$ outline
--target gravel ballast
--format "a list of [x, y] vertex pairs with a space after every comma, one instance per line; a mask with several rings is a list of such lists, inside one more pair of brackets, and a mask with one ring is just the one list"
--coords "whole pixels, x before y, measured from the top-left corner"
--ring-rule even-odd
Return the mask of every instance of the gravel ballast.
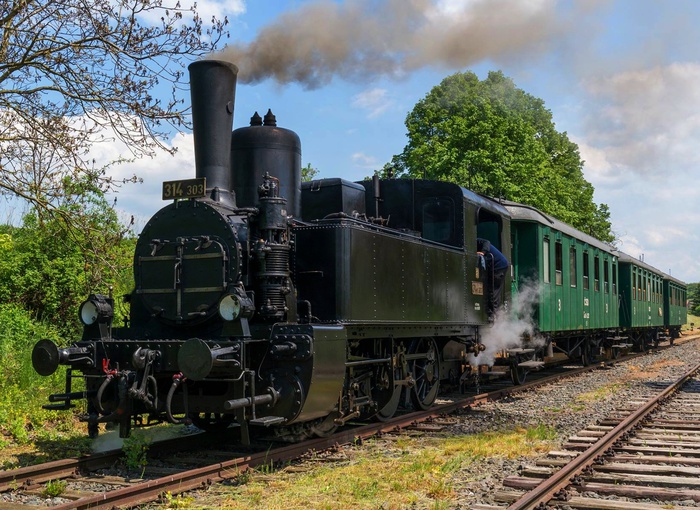
[[[697, 339], [624, 362], [598, 369], [571, 379], [566, 379], [496, 401], [487, 403], [461, 413], [459, 423], [450, 427], [448, 434], [465, 434], [544, 425], [556, 430], [558, 436], [556, 442], [560, 445], [583, 429], [609, 416], [630, 402], [648, 399], [659, 387], [650, 383], [669, 383], [674, 381], [700, 362], [700, 351]], [[494, 493], [502, 488], [502, 480], [511, 475], [517, 475], [519, 466], [534, 464], [534, 458], [510, 459], [494, 457], [465, 467], [460, 471], [454, 481], [459, 494], [456, 508], [466, 508], [474, 504], [494, 504]]]

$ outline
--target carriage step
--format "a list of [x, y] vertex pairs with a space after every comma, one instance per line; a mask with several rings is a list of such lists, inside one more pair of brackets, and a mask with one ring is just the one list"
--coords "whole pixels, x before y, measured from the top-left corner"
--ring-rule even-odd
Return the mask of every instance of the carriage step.
[[261, 425], [267, 427], [281, 423], [285, 422], [287, 420], [283, 417], [279, 416], [265, 416], [248, 421], [252, 425]]
[[544, 367], [545, 363], [546, 362], [540, 361], [531, 360], [529, 361], [525, 361], [517, 364], [518, 368], [522, 368], [537, 369]]
[[669, 336], [659, 336], [658, 339], [660, 341], [667, 341], [671, 339], [671, 337]]
[[610, 337], [607, 337], [607, 340], [618, 342], [621, 340], [625, 340], [629, 337], [625, 336], [614, 336]]
[[535, 349], [529, 348], [516, 348], [512, 349], [507, 349], [507, 351], [506, 351], [509, 355], [526, 354], [532, 353], [536, 350]]
[[619, 344], [615, 344], [610, 347], [615, 348], [617, 348], [622, 349], [627, 348], [632, 346], [634, 344], [621, 343]]

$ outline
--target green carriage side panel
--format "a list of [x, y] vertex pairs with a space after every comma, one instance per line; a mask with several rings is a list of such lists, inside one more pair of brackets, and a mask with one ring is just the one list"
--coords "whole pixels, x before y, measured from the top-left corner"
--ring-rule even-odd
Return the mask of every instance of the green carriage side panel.
[[559, 332], [609, 328], [616, 328], [619, 323], [618, 310], [617, 255], [609, 246], [531, 207], [506, 201], [505, 206], [511, 214], [511, 229], [513, 233], [513, 250], [514, 262], [517, 268], [517, 287], [519, 291], [534, 283], [539, 288], [539, 296], [535, 308], [536, 325], [542, 331]]
[[620, 286], [620, 326], [629, 328], [663, 327], [668, 311], [664, 309], [663, 273], [655, 268], [622, 252], [619, 252]]
[[551, 300], [544, 297], [552, 290], [544, 280], [542, 249], [543, 230], [538, 224], [530, 222], [511, 222], [512, 242], [512, 260], [514, 269], [513, 288], [513, 299], [519, 299], [539, 293], [539, 297], [534, 304], [534, 322], [541, 331], [547, 331], [553, 329], [554, 313], [550, 308]]
[[664, 275], [663, 282], [663, 296], [664, 322], [664, 327], [682, 326], [687, 323], [687, 284], [668, 275]]

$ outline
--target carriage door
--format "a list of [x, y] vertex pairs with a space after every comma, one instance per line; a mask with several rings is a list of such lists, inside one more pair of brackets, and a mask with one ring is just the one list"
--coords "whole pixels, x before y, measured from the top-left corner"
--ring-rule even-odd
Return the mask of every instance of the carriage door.
[[555, 293], [554, 305], [555, 325], [555, 330], [560, 331], [564, 329], [565, 319], [565, 313], [564, 315], [565, 306], [564, 302], [565, 298], [563, 290], [563, 280], [564, 276], [563, 271], [563, 247], [561, 239], [557, 239], [555, 242], [555, 287], [554, 285]]

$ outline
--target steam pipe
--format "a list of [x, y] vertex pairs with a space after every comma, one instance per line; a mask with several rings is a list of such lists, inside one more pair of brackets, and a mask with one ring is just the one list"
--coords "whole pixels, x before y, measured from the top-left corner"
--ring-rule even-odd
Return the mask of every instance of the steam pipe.
[[126, 413], [128, 397], [127, 398], [128, 384], [127, 380], [128, 374], [125, 373], [120, 376], [118, 382], [118, 404], [116, 409], [109, 415], [100, 417], [92, 417], [87, 421], [92, 424], [103, 423], [107, 423], [119, 420]]
[[186, 383], [186, 378], [181, 373], [173, 376], [173, 382], [169, 390], [166, 398], [165, 407], [166, 415], [169, 422], [175, 424], [190, 424], [192, 420], [188, 417], [187, 400], [187, 390], [184, 391], [183, 398], [185, 405], [185, 417], [181, 419], [175, 418], [172, 413], [172, 399], [176, 391], [182, 383]]

